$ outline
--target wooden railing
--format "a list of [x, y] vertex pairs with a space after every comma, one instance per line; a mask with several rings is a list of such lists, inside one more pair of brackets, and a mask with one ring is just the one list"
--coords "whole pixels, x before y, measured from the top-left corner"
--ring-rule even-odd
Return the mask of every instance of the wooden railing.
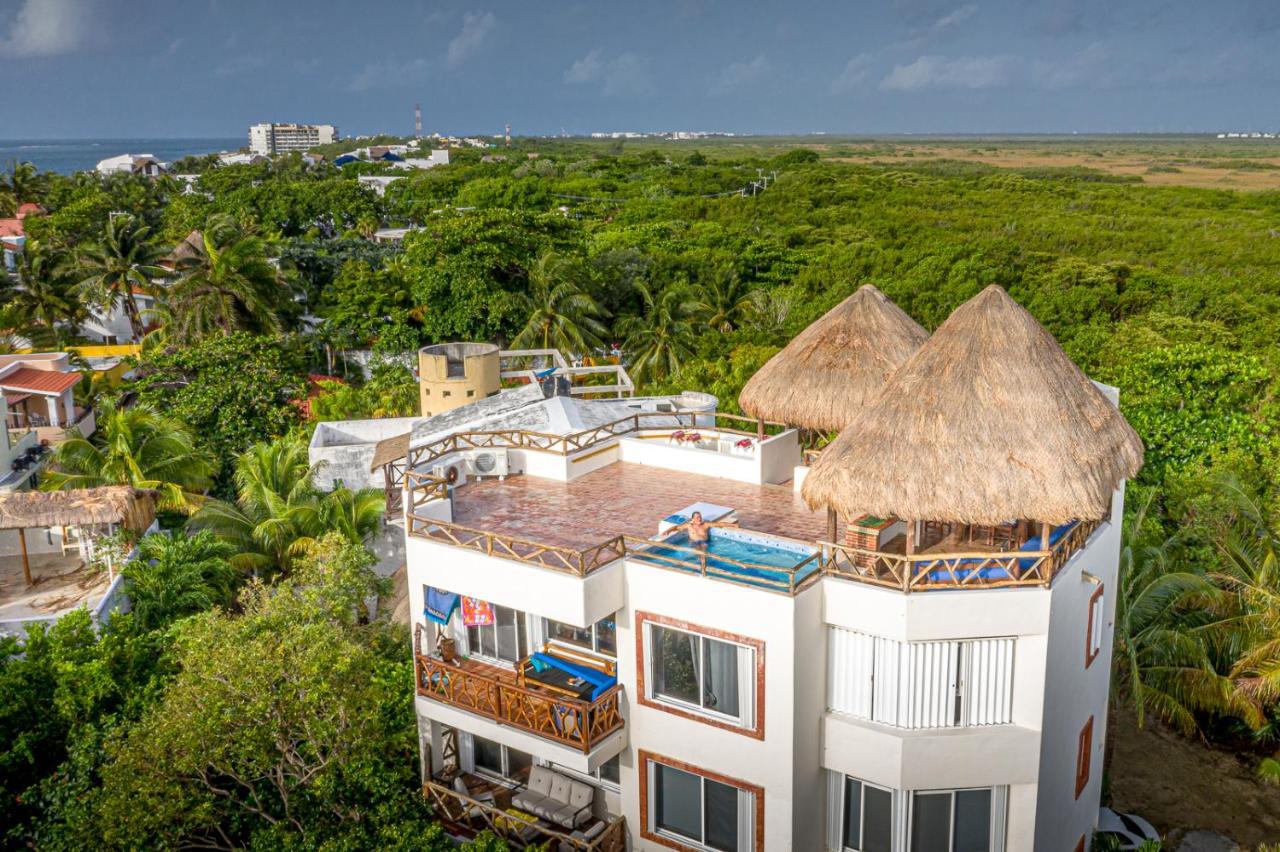
[[822, 551], [816, 551], [794, 566], [789, 568], [737, 560], [721, 555], [708, 553], [705, 548], [696, 548], [629, 536], [624, 538], [625, 550], [628, 558], [663, 567], [744, 583], [791, 594], [809, 585], [821, 576]]
[[[717, 412], [681, 411], [639, 412], [602, 425], [567, 435], [521, 430], [472, 431], [453, 433], [443, 438], [411, 449], [408, 458], [408, 468], [419, 469], [448, 454], [473, 449], [507, 448], [532, 450], [562, 455], [567, 455], [589, 449], [615, 438], [649, 428], [657, 428], [674, 424], [675, 428], [696, 427], [698, 423], [710, 421], [714, 431], [757, 437], [760, 431], [760, 422], [751, 418]], [[788, 428], [783, 424], [764, 420], [763, 426], [776, 432]], [[722, 419], [738, 423], [745, 428], [736, 428], [719, 425]], [[648, 425], [659, 421], [658, 426]]]
[[487, 829], [515, 850], [536, 847], [557, 850], [571, 849], [575, 852], [624, 852], [626, 844], [625, 822], [622, 817], [611, 817], [600, 834], [588, 839], [557, 829], [532, 816], [500, 809], [491, 802], [479, 800], [434, 780], [429, 780], [423, 784], [424, 795], [429, 799], [437, 815], [443, 820], [473, 836]]
[[477, 551], [486, 555], [535, 565], [584, 577], [593, 571], [623, 557], [624, 551], [621, 535], [584, 549], [575, 549], [467, 527], [421, 516], [411, 509], [406, 514], [407, 531], [411, 535], [454, 546]]
[[823, 541], [824, 571], [828, 574], [907, 592], [963, 588], [998, 588], [1014, 586], [1048, 586], [1056, 573], [1074, 553], [1083, 547], [1100, 522], [1092, 521], [1077, 524], [1049, 549], [1000, 552], [968, 552], [915, 554], [909, 555], [889, 553]]
[[417, 694], [485, 717], [497, 722], [577, 749], [585, 753], [622, 728], [624, 723], [619, 708], [621, 685], [615, 685], [591, 702], [544, 691], [469, 669], [419, 652], [417, 656]]

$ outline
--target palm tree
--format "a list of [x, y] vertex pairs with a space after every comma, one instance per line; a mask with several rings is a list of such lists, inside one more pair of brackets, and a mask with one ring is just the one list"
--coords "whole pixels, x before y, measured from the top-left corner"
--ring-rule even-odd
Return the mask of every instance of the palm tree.
[[1234, 645], [1235, 659], [1232, 674], [1245, 692], [1266, 706], [1272, 706], [1280, 697], [1280, 537], [1257, 500], [1235, 481], [1228, 479], [1220, 483], [1236, 505], [1236, 519], [1229, 532], [1218, 544], [1223, 557], [1221, 566], [1210, 575], [1229, 596], [1227, 628], [1226, 634]]
[[203, 250], [180, 264], [177, 278], [166, 290], [164, 321], [168, 341], [175, 343], [189, 343], [214, 333], [228, 334], [234, 331], [277, 332], [282, 328], [280, 315], [286, 306], [288, 291], [285, 281], [267, 259], [262, 237], [246, 234], [232, 219], [221, 217], [210, 223], [203, 233]]
[[565, 352], [584, 355], [601, 345], [601, 338], [608, 333], [601, 319], [606, 313], [584, 287], [585, 271], [579, 261], [549, 251], [540, 257], [529, 273], [530, 293], [522, 298], [530, 315], [524, 327], [511, 342], [516, 349], [553, 348]]
[[232, 545], [237, 552], [230, 562], [238, 569], [256, 574], [276, 570], [287, 572], [316, 539], [328, 532], [337, 531], [355, 543], [363, 543], [375, 532], [385, 507], [385, 496], [375, 488], [356, 492], [340, 488], [329, 494], [321, 494], [314, 485], [315, 468], [309, 463], [305, 444], [295, 438], [287, 437], [255, 445], [237, 459], [233, 478], [237, 493], [236, 502], [209, 501], [189, 520], [192, 528], [209, 530]]
[[128, 592], [133, 612], [145, 630], [154, 630], [181, 617], [230, 603], [236, 586], [237, 575], [229, 560], [234, 552], [232, 545], [205, 531], [189, 536], [179, 530], [169, 535], [147, 535], [138, 544], [138, 558], [127, 562], [120, 572], [129, 582]]
[[164, 276], [167, 271], [158, 265], [163, 253], [150, 238], [150, 229], [131, 215], [119, 214], [109, 218], [101, 242], [90, 247], [81, 260], [82, 276], [81, 288], [88, 302], [104, 311], [123, 307], [135, 341], [142, 338], [144, 326], [134, 293], [136, 289], [146, 292], [150, 290], [152, 280]]
[[637, 380], [660, 379], [678, 370], [683, 362], [693, 353], [693, 341], [701, 324], [700, 315], [704, 307], [686, 285], [671, 283], [655, 296], [648, 284], [636, 284], [644, 306], [644, 315], [626, 317], [619, 323], [618, 330], [624, 341], [624, 347], [628, 355], [630, 372]]
[[28, 240], [23, 251], [18, 257], [16, 273], [18, 288], [13, 294], [11, 302], [30, 326], [46, 330], [59, 340], [64, 336], [59, 324], [69, 325], [72, 336], [88, 313], [75, 291], [75, 282], [71, 272], [68, 254], [61, 249], [46, 246], [37, 240]]
[[51, 467], [42, 477], [43, 490], [60, 490], [111, 485], [126, 485], [158, 491], [160, 508], [189, 512], [202, 501], [202, 493], [210, 486], [216, 463], [206, 450], [197, 446], [195, 437], [185, 424], [141, 406], [125, 409], [104, 401], [97, 409], [97, 429], [89, 439], [72, 432], [53, 454]]
[[1140, 727], [1148, 710], [1186, 734], [1198, 731], [1196, 713], [1233, 714], [1255, 725], [1261, 721], [1257, 706], [1242, 695], [1230, 678], [1217, 673], [1210, 651], [1215, 631], [1222, 625], [1216, 619], [1193, 618], [1193, 611], [1212, 611], [1222, 594], [1209, 578], [1199, 573], [1170, 570], [1168, 555], [1173, 540], [1150, 543], [1142, 529], [1152, 502], [1150, 497], [1124, 522], [1115, 631], [1113, 697], [1132, 701]]
[[738, 275], [731, 267], [723, 266], [715, 269], [701, 289], [701, 300], [706, 306], [708, 326], [721, 332], [727, 333], [743, 325], [756, 310], [756, 293]]
[[29, 162], [21, 162], [13, 160], [7, 174], [0, 174], [0, 193], [11, 197], [14, 208], [26, 202], [38, 203], [46, 197], [50, 187], [50, 178], [48, 174], [39, 172], [35, 165]]

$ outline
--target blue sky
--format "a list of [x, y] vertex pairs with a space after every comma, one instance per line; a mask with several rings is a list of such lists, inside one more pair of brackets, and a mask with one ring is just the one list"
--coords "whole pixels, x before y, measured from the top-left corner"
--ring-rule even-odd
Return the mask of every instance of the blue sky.
[[606, 130], [709, 129], [748, 132], [1173, 132], [1239, 129], [1280, 130], [1275, 93], [1280, 75], [1280, 0], [1021, 0], [819, 0], [649, 0], [645, 3], [469, 0], [454, 3], [423, 0], [0, 0], [0, 68], [6, 93], [0, 111], [0, 137], [240, 136], [251, 122], [274, 120], [336, 123], [343, 134], [412, 131], [412, 104], [422, 102], [427, 131], [496, 133], [509, 121], [515, 133]]

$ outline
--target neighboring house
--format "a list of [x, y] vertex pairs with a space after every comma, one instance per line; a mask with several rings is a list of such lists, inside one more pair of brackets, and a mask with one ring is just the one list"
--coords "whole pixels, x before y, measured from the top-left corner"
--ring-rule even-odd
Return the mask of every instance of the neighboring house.
[[95, 624], [100, 625], [113, 613], [130, 610], [120, 566], [134, 555], [122, 553], [103, 537], [123, 528], [139, 533], [156, 530], [153, 496], [125, 485], [52, 492], [0, 492], [0, 635], [23, 637], [34, 622], [50, 623], [79, 608], [88, 608]]
[[393, 176], [381, 175], [360, 175], [357, 179], [360, 185], [373, 190], [379, 197], [384, 196], [387, 188], [394, 182], [403, 178], [398, 175]]
[[270, 157], [259, 153], [223, 152], [218, 158], [221, 165], [231, 166], [232, 165], [254, 165], [270, 162]]
[[0, 270], [12, 272], [16, 270], [18, 256], [22, 252], [26, 242], [25, 221], [28, 216], [40, 214], [44, 211], [40, 205], [30, 202], [25, 202], [18, 207], [14, 218], [0, 218]]
[[99, 161], [96, 167], [96, 171], [103, 176], [121, 173], [136, 174], [148, 177], [156, 177], [168, 172], [168, 164], [160, 161], [150, 154], [124, 154]]
[[[1096, 823], [1100, 796], [1125, 479], [1140, 467], [1141, 444], [1117, 411], [1115, 390], [1092, 385], [1029, 314], [994, 287], [963, 306], [898, 368], [877, 378], [884, 390], [822, 454], [802, 453], [799, 430], [714, 412], [704, 395], [651, 399], [598, 399], [540, 369], [526, 387], [502, 390], [497, 348], [474, 343], [427, 348], [420, 370], [424, 408], [438, 412], [374, 446], [372, 458], [403, 503], [404, 540], [424, 790], [447, 831], [464, 838], [488, 828], [520, 847], [543, 842], [562, 850], [921, 850], [1011, 852], [1084, 848]], [[680, 527], [694, 513], [737, 525], [711, 531], [710, 545], [695, 545]], [[811, 377], [819, 391], [838, 401], [843, 376], [832, 369]], [[875, 434], [879, 444], [846, 452], [838, 447]]]
[[83, 377], [71, 364], [67, 352], [5, 355], [0, 355], [0, 389], [6, 401], [6, 422], [10, 429], [33, 429], [40, 442], [58, 443], [63, 440], [65, 431], [73, 428], [86, 437], [95, 430], [94, 410], [76, 406], [73, 390]]
[[0, 493], [25, 489], [33, 486], [39, 471], [47, 460], [48, 446], [42, 445], [35, 430], [28, 427], [10, 425], [8, 406], [4, 396], [0, 396]]
[[406, 227], [381, 228], [375, 231], [372, 239], [377, 242], [392, 243], [398, 243], [402, 241], [407, 234], [415, 231], [422, 230], [421, 226]]

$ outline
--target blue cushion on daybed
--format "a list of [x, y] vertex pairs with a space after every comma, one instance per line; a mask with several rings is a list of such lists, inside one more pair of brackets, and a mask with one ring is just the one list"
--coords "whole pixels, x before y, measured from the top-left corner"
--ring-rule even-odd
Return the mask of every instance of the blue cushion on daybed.
[[540, 664], [558, 669], [592, 684], [594, 688], [591, 697], [593, 701], [617, 683], [616, 678], [596, 669], [578, 664], [543, 653], [539, 652], [531, 655], [530, 660], [536, 666]]

